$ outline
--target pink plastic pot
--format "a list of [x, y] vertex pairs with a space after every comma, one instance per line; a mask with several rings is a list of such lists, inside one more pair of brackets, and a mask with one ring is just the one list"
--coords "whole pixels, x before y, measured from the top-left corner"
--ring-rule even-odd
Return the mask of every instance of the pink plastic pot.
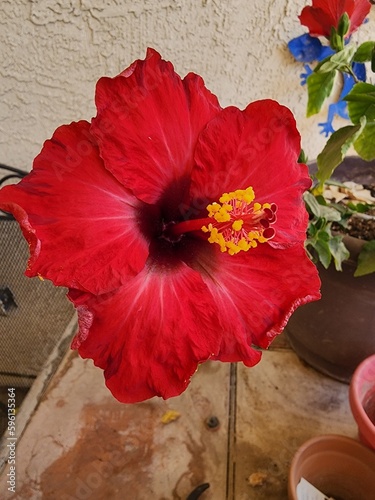
[[359, 437], [361, 441], [369, 447], [375, 449], [375, 354], [366, 359], [358, 366], [353, 375], [350, 386], [349, 397], [352, 413], [358, 425]]
[[[355, 439], [337, 435], [323, 435], [312, 438], [301, 446], [294, 457], [291, 464], [288, 481], [288, 500], [298, 500], [302, 497], [297, 496], [297, 487], [302, 477], [326, 496], [342, 500], [369, 500], [374, 498], [375, 490], [375, 453]], [[304, 498], [314, 498], [314, 496], [307, 496]]]

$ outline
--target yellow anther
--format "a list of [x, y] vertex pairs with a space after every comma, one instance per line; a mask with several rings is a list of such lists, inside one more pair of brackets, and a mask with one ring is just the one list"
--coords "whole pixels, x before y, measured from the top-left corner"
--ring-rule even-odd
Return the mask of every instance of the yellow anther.
[[233, 211], [233, 206], [225, 203], [222, 206], [218, 205], [219, 207], [218, 211], [215, 206], [215, 211], [213, 212], [209, 210], [209, 216], [214, 218], [217, 222], [226, 222], [230, 221], [231, 217], [229, 212]]
[[247, 188], [243, 197], [243, 200], [247, 203], [251, 203], [254, 199], [255, 197], [254, 192], [252, 188]]
[[230, 220], [230, 214], [224, 210], [220, 210], [220, 211], [214, 214], [214, 219], [218, 222], [226, 222]]
[[249, 249], [251, 245], [243, 238], [242, 237], [238, 244], [239, 248], [244, 251], [250, 250]]
[[202, 226], [202, 231], [206, 233], [210, 233], [208, 240], [211, 243], [216, 243], [220, 246], [220, 250], [234, 256], [241, 251], [247, 251], [251, 248], [255, 248], [257, 244], [267, 242], [275, 233], [274, 229], [270, 226], [276, 221], [276, 212], [277, 208], [275, 204], [254, 202], [255, 196], [252, 186], [223, 194], [219, 199], [219, 203], [215, 202], [207, 206], [208, 216], [213, 219], [212, 223]]
[[225, 203], [231, 200], [232, 199], [230, 195], [232, 193], [224, 193], [219, 199], [220, 203]]
[[220, 204], [216, 203], [212, 203], [214, 204], [211, 204], [207, 206], [207, 210], [211, 213], [216, 213], [221, 208]]
[[235, 231], [240, 231], [243, 225], [244, 221], [241, 219], [237, 219], [239, 220], [235, 220], [232, 224], [232, 229]]

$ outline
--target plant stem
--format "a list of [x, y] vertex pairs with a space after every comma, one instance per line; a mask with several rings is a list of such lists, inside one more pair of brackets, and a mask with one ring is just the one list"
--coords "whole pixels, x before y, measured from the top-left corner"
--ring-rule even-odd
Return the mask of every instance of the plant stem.
[[347, 65], [349, 66], [346, 66], [346, 72], [352, 76], [354, 80], [355, 84], [359, 83], [359, 81], [357, 77], [351, 67], [351, 66]]

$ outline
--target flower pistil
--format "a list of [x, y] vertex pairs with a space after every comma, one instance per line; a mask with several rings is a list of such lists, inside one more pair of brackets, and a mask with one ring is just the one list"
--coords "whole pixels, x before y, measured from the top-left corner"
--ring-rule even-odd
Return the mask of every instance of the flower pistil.
[[220, 204], [215, 202], [207, 206], [208, 216], [214, 220], [201, 228], [203, 232], [210, 232], [209, 242], [219, 244], [221, 251], [234, 255], [242, 251], [247, 251], [251, 248], [255, 248], [258, 243], [263, 243], [274, 237], [275, 233], [275, 229], [271, 227], [276, 221], [276, 217], [277, 205], [268, 203], [261, 204], [254, 201], [255, 197], [253, 188], [249, 187], [244, 190], [240, 189], [222, 195], [219, 200]]
[[208, 217], [200, 219], [192, 219], [168, 226], [169, 237], [178, 238], [185, 233], [193, 231], [202, 231], [209, 234], [208, 242], [218, 244], [222, 252], [228, 252], [231, 256], [243, 251], [247, 251], [251, 248], [255, 248], [258, 243], [264, 243], [275, 236], [275, 230], [272, 226], [276, 221], [277, 204], [273, 203], [264, 203], [254, 202], [255, 196], [253, 188], [249, 187], [245, 189], [239, 189], [232, 192], [225, 193], [219, 198], [219, 202], [213, 202], [207, 206]]

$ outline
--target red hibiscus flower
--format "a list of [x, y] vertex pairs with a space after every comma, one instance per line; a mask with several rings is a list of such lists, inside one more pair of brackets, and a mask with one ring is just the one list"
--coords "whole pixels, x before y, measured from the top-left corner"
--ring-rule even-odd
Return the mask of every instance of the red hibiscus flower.
[[350, 25], [349, 30], [346, 36], [348, 36], [356, 30], [363, 22], [370, 10], [372, 4], [367, 0], [312, 0], [313, 5], [304, 7], [299, 18], [302, 25], [306, 26], [309, 30], [310, 35], [315, 36], [324, 36], [329, 38], [331, 34], [331, 28], [333, 27], [337, 30], [340, 18], [346, 12], [350, 20]]
[[307, 220], [302, 194], [310, 185], [307, 167], [297, 163], [300, 147], [300, 138], [290, 111], [271, 100], [255, 102], [242, 111], [234, 107], [221, 108], [216, 97], [207, 90], [200, 76], [189, 74], [182, 80], [174, 71], [173, 66], [152, 49], [144, 61], [137, 61], [117, 77], [99, 79], [96, 95], [97, 115], [90, 123], [83, 121], [59, 127], [35, 160], [32, 172], [17, 185], [5, 187], [0, 192], [0, 207], [16, 217], [30, 246], [31, 254], [26, 274], [30, 276], [40, 275], [70, 289], [68, 296], [78, 310], [79, 330], [71, 346], [104, 370], [107, 385], [117, 399], [124, 402], [137, 402], [157, 395], [166, 398], [180, 394], [187, 386], [198, 365], [206, 360], [241, 361], [250, 367], [260, 360], [261, 354], [255, 346], [265, 348], [284, 327], [291, 313], [300, 305], [319, 298], [319, 280], [315, 267], [306, 256], [304, 243]]

